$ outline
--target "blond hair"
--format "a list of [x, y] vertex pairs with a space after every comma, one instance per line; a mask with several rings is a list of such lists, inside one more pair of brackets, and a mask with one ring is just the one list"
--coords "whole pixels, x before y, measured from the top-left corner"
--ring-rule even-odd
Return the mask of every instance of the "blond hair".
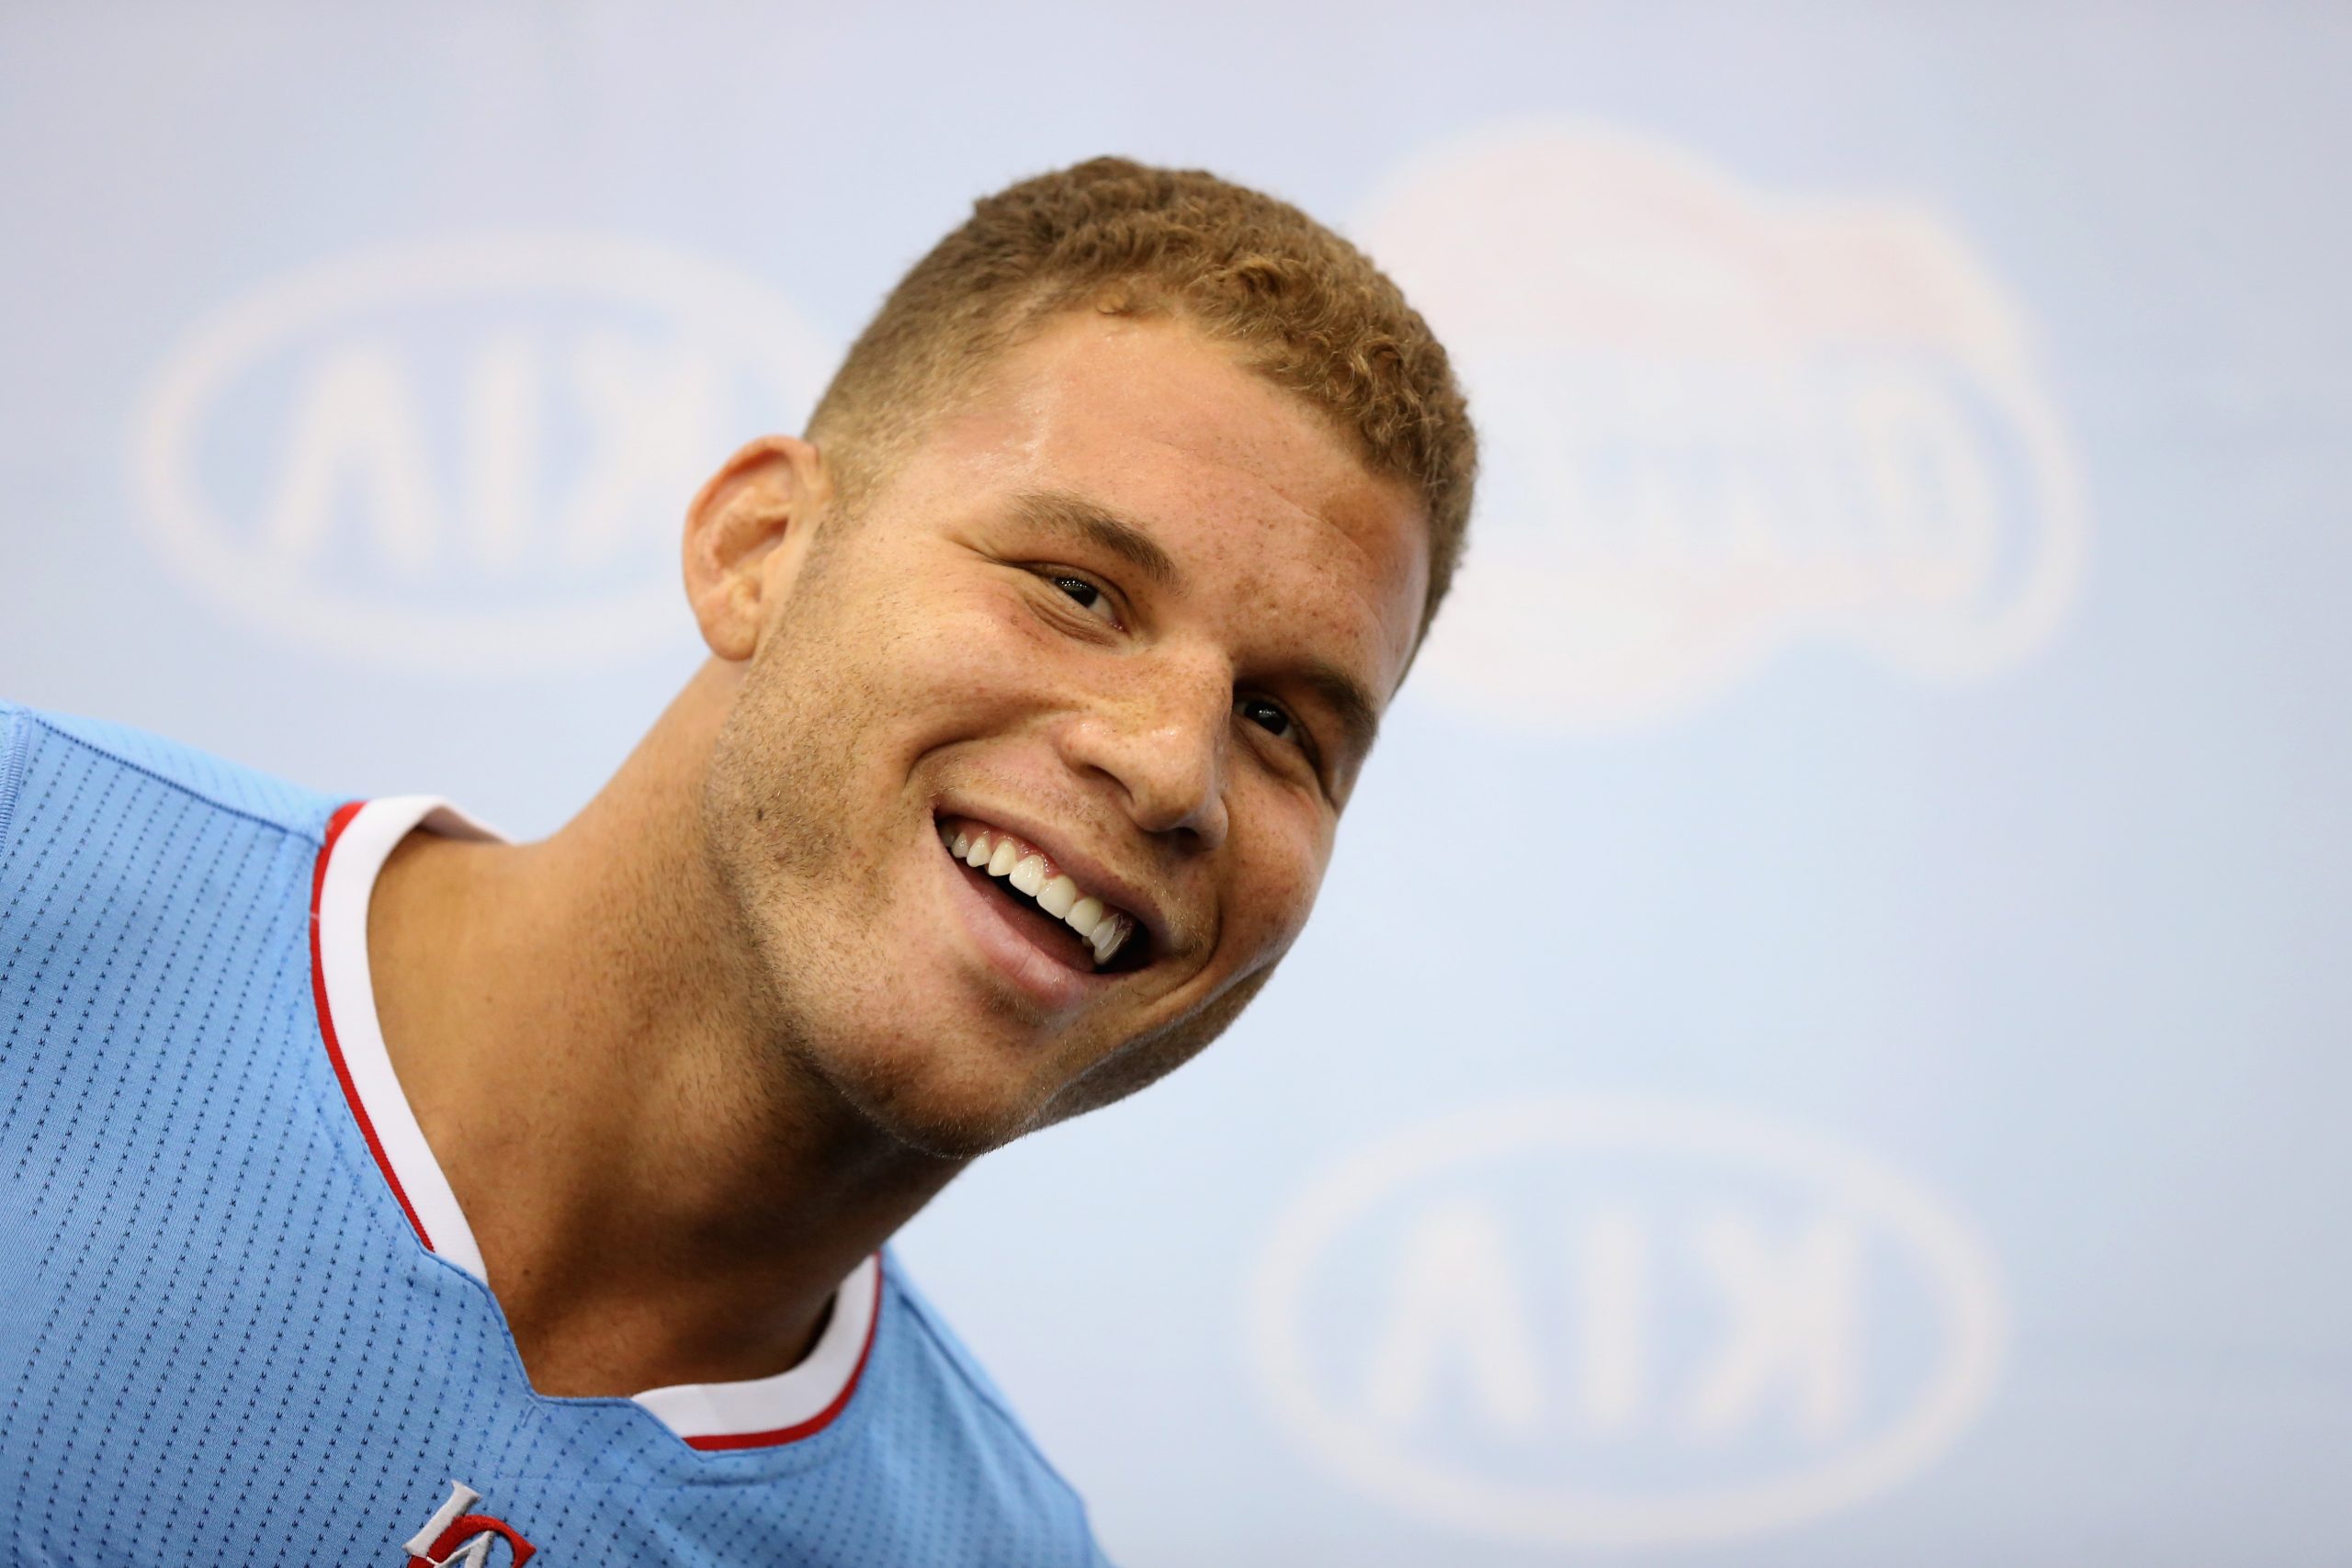
[[809, 436], [826, 448], [845, 494], [854, 495], [899, 446], [973, 386], [996, 356], [1051, 315], [1081, 308], [1135, 316], [1174, 315], [1238, 349], [1251, 368], [1331, 417], [1374, 471], [1406, 480], [1423, 497], [1430, 526], [1430, 580], [1421, 624], [1425, 630], [1449, 584], [1462, 551], [1476, 469], [1476, 439], [1445, 351], [1396, 286], [1360, 251], [1291, 205], [1200, 171], [1162, 169], [1116, 158], [1100, 158], [1020, 182], [976, 203], [972, 215], [912, 267], [854, 343], [810, 418]]

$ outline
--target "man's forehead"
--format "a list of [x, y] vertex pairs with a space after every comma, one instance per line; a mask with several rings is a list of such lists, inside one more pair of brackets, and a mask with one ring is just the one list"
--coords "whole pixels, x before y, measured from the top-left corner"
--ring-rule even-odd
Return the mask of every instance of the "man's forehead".
[[1092, 529], [1100, 541], [1143, 564], [1146, 554], [1216, 579], [1219, 590], [1272, 596], [1275, 614], [1290, 613], [1296, 635], [1340, 632], [1381, 666], [1364, 672], [1383, 703], [1408, 663], [1429, 578], [1429, 529], [1419, 492], [1404, 481], [1374, 471], [1334, 421], [1252, 370], [1236, 352], [1178, 321], [1070, 315], [1015, 347], [936, 433], [962, 483], [996, 493], [999, 505], [1022, 504], [1035, 522], [1115, 525]]
[[1255, 371], [1239, 350], [1176, 318], [1071, 313], [1057, 318], [1004, 353], [977, 400], [1029, 427], [1031, 434], [1079, 447], [1103, 442], [1130, 453], [1140, 445], [1163, 444], [1194, 456], [1335, 490], [1371, 479], [1371, 473], [1338, 427], [1302, 400]]

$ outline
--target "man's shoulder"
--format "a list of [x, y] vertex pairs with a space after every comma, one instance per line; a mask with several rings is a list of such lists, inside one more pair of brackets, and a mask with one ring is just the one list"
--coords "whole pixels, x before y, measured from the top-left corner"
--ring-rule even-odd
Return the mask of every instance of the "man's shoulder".
[[53, 829], [65, 822], [122, 813], [141, 797], [165, 796], [201, 815], [239, 818], [256, 827], [318, 843], [336, 802], [331, 798], [228, 761], [185, 744], [121, 725], [43, 710], [0, 699], [0, 855], [17, 847], [30, 818]]
[[938, 1312], [910, 1280], [894, 1250], [885, 1249], [885, 1312], [899, 1318], [893, 1339], [903, 1364], [883, 1392], [888, 1401], [919, 1403], [925, 1407], [920, 1423], [933, 1439], [983, 1455], [976, 1472], [990, 1476], [1005, 1517], [1022, 1518], [1033, 1529], [1041, 1525], [1067, 1555], [1053, 1560], [1089, 1564], [1102, 1562], [1080, 1495], [1046, 1456], [1004, 1394]]
[[[202, 952], [209, 969], [243, 961], [279, 966], [290, 942], [300, 942], [311, 876], [335, 802], [165, 739], [115, 724], [0, 705], [0, 981], [12, 988], [84, 987], [81, 1006], [106, 1011], [105, 995], [128, 996], [135, 981], [157, 996], [187, 983], [196, 970], [175, 957]], [[28, 956], [20, 964], [4, 962], [10, 952]]]

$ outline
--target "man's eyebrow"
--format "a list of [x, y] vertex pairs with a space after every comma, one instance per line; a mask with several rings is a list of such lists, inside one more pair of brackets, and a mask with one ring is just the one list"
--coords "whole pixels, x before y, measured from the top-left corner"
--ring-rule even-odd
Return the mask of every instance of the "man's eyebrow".
[[1161, 587], [1176, 587], [1181, 577], [1174, 559], [1151, 537], [1145, 526], [1072, 492], [1047, 490], [1023, 492], [1015, 497], [1012, 507], [1018, 517], [1033, 525], [1079, 537], [1124, 558]]
[[1350, 767], [1360, 765], [1372, 750], [1381, 723], [1380, 710], [1364, 686], [1343, 671], [1322, 660], [1311, 660], [1301, 671], [1299, 679], [1332, 713], [1342, 732], [1345, 761]]

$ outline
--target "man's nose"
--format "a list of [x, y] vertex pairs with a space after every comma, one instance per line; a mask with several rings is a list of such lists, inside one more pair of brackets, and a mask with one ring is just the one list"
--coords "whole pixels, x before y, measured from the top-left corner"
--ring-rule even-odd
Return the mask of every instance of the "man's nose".
[[1229, 828], [1223, 788], [1232, 728], [1232, 678], [1219, 661], [1163, 657], [1129, 665], [1075, 716], [1065, 732], [1065, 750], [1073, 766], [1105, 776], [1121, 790], [1129, 818], [1148, 833], [1187, 835], [1202, 849], [1221, 845]]

